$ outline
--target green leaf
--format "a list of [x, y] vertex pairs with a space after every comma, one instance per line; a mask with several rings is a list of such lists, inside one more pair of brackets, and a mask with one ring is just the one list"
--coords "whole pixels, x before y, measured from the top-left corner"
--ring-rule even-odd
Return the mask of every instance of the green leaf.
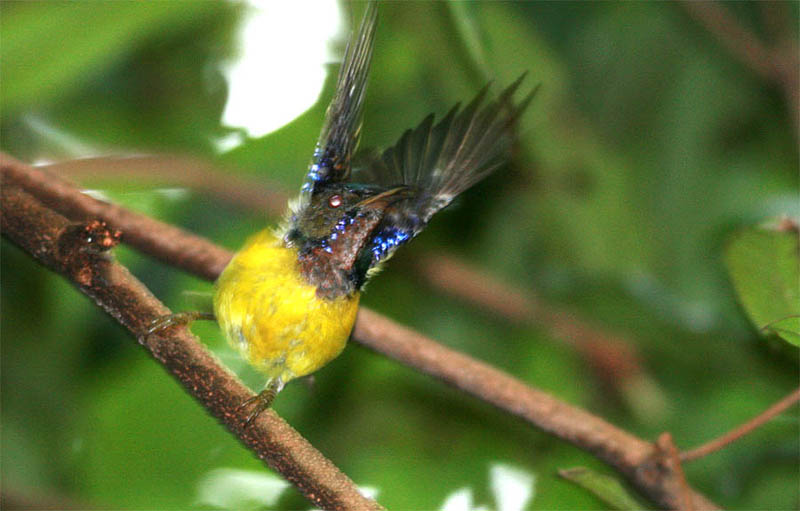
[[647, 508], [637, 501], [617, 479], [594, 471], [585, 467], [577, 467], [573, 468], [559, 470], [559, 475], [589, 491], [613, 509], [618, 510], [637, 510]]
[[779, 320], [765, 327], [766, 330], [770, 330], [795, 346], [800, 346], [800, 317], [794, 316]]
[[4, 5], [0, 26], [3, 36], [0, 64], [0, 73], [4, 77], [1, 98], [6, 111], [42, 104], [55, 98], [92, 79], [97, 73], [133, 52], [144, 39], [161, 30], [187, 24], [218, 9], [219, 5], [213, 2], [107, 2], [100, 4], [92, 2], [35, 2]]
[[791, 229], [782, 231], [763, 228], [750, 228], [736, 234], [727, 247], [725, 255], [725, 261], [739, 299], [750, 319], [761, 331], [777, 335], [793, 345], [800, 346], [800, 256], [800, 238], [797, 232]]

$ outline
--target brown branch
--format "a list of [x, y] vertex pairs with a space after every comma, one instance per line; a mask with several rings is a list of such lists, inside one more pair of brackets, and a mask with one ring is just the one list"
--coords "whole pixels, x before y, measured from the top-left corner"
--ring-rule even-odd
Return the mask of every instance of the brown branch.
[[[797, 42], [792, 40], [778, 40], [771, 46], [767, 46], [754, 32], [743, 25], [724, 7], [718, 1], [706, 0], [702, 1], [682, 0], [681, 4], [689, 14], [699, 22], [725, 46], [733, 56], [762, 78], [773, 82], [781, 88], [798, 137], [800, 137], [800, 53], [797, 48]], [[792, 37], [787, 33], [785, 37]]]
[[[368, 309], [361, 307], [352, 338], [362, 344], [487, 402], [593, 454], [625, 475], [644, 494], [666, 508], [677, 508], [680, 502], [680, 487], [671, 482], [678, 476], [664, 458], [664, 454], [650, 443], [614, 426], [589, 412], [560, 401], [546, 393], [527, 385], [514, 377], [489, 365], [443, 346]], [[691, 492], [694, 509], [717, 509], [715, 505], [697, 492]]]
[[517, 323], [543, 327], [552, 338], [560, 339], [572, 345], [577, 351], [601, 377], [619, 387], [629, 384], [639, 378], [648, 378], [642, 369], [643, 365], [632, 344], [619, 337], [610, 334], [567, 311], [556, 308], [530, 294], [503, 284], [475, 268], [448, 255], [424, 253], [414, 263], [415, 270], [425, 282], [478, 307], [493, 311], [506, 319]]
[[149, 186], [174, 186], [178, 184], [213, 196], [235, 205], [276, 216], [283, 215], [289, 195], [278, 190], [278, 186], [265, 186], [263, 180], [257, 182], [248, 180], [231, 170], [219, 167], [201, 159], [189, 156], [165, 155], [107, 156], [85, 158], [56, 162], [46, 166], [48, 171], [74, 179], [87, 180], [94, 184], [107, 182], [110, 178], [117, 182], [121, 179], [128, 181], [132, 178], [146, 181]]
[[[450, 256], [433, 253], [418, 254], [411, 266], [422, 281], [477, 307], [491, 311], [513, 322], [542, 327], [554, 338], [571, 344], [601, 379], [611, 387], [619, 391], [640, 384], [646, 379], [648, 387], [656, 387], [651, 378], [644, 372], [642, 362], [632, 343], [585, 321], [571, 313], [546, 304], [532, 295], [501, 283], [482, 272]], [[117, 180], [134, 178], [147, 180], [150, 185], [177, 183], [207, 193], [233, 204], [279, 216], [285, 209], [288, 195], [258, 183], [230, 175], [221, 176], [219, 170], [197, 158], [159, 155], [153, 156], [118, 157], [110, 156], [65, 161], [47, 165], [47, 171], [95, 183], [101, 183], [111, 177]]]
[[[481, 399], [593, 454], [624, 474], [640, 491], [665, 508], [676, 508], [681, 501], [671, 482], [675, 475], [664, 462], [660, 451], [652, 444], [620, 429], [586, 411], [558, 400], [493, 367], [443, 346], [368, 309], [361, 307], [352, 336], [354, 340], [376, 351], [432, 376]], [[30, 193], [53, 202], [61, 201], [70, 214], [83, 218], [92, 215], [123, 231], [126, 243], [153, 249], [152, 241], [169, 236], [168, 242], [151, 252], [165, 262], [211, 279], [226, 265], [232, 254], [202, 238], [179, 230], [146, 217], [87, 197], [56, 177], [0, 154], [0, 169], [4, 179], [24, 186]], [[716, 505], [697, 492], [691, 492], [695, 509], [717, 509]], [[147, 244], [136, 238], [141, 232], [148, 232]], [[202, 254], [199, 260], [191, 260], [193, 254]]]
[[248, 413], [238, 410], [238, 405], [253, 394], [221, 366], [185, 328], [176, 329], [168, 335], [142, 335], [151, 321], [170, 312], [150, 292], [123, 267], [101, 252], [113, 246], [116, 237], [113, 232], [105, 231], [97, 220], [85, 225], [71, 223], [7, 180], [2, 180], [2, 234], [46, 267], [63, 275], [122, 325], [213, 415], [259, 457], [293, 484], [315, 505], [328, 509], [382, 509], [377, 503], [362, 496], [353, 483], [328, 460], [271, 410], [260, 415], [258, 420], [249, 427], [244, 424]]
[[797, 19], [792, 15], [791, 3], [780, 1], [763, 1], [758, 3], [760, 13], [766, 36], [773, 45], [778, 45], [791, 40], [793, 36], [791, 23]]
[[758, 38], [754, 33], [745, 27], [724, 7], [720, 3], [711, 0], [699, 1], [691, 1], [687, 0], [680, 2], [688, 13], [698, 21], [710, 32], [721, 41], [724, 46], [738, 59], [745, 65], [762, 77], [770, 79], [773, 77], [772, 58], [771, 52]]
[[658, 449], [662, 454], [662, 458], [667, 465], [672, 476], [673, 492], [679, 496], [679, 506], [676, 508], [683, 511], [694, 511], [694, 504], [691, 497], [691, 492], [684, 473], [678, 451], [674, 443], [670, 433], [662, 433], [657, 440], [656, 444]]
[[680, 453], [680, 459], [685, 462], [698, 459], [723, 448], [741, 438], [761, 426], [800, 401], [800, 388], [798, 388], [749, 421], [721, 436], [696, 448]]
[[48, 489], [46, 494], [41, 488], [23, 487], [15, 486], [10, 489], [7, 481], [4, 481], [3, 487], [0, 491], [0, 509], [8, 511], [18, 511], [22, 510], [39, 511], [66, 511], [70, 510], [81, 511], [90, 511], [98, 508], [88, 505], [83, 502], [79, 502], [68, 496], [56, 493]]
[[8, 180], [21, 186], [47, 206], [75, 221], [93, 219], [103, 219], [125, 234], [125, 242], [165, 263], [178, 267], [209, 280], [214, 280], [227, 264], [231, 256], [228, 251], [196, 236], [189, 235], [180, 229], [129, 211], [119, 206], [94, 199], [85, 194], [77, 193], [74, 186], [41, 169], [24, 165], [4, 154], [0, 154], [0, 165], [4, 182]]

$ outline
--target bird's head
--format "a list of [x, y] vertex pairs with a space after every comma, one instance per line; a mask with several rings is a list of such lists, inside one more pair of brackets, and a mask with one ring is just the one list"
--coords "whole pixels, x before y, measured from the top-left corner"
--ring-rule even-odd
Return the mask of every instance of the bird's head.
[[330, 298], [350, 293], [361, 287], [366, 277], [366, 273], [374, 264], [375, 254], [373, 248], [376, 232], [388, 209], [407, 195], [408, 187], [397, 187], [388, 189], [351, 183], [333, 183], [318, 187], [303, 197], [291, 215], [284, 239], [286, 245], [297, 248], [300, 271], [309, 283], [317, 286], [319, 294]]

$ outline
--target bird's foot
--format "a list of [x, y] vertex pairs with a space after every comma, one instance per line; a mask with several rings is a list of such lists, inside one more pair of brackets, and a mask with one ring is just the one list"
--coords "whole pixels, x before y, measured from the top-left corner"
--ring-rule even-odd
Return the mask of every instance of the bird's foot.
[[246, 428], [264, 411], [269, 408], [271, 404], [284, 385], [283, 381], [279, 378], [271, 379], [263, 391], [258, 394], [242, 402], [237, 408], [238, 411], [253, 405], [253, 410], [249, 415], [245, 423]]
[[150, 323], [145, 335], [150, 335], [165, 330], [170, 327], [178, 325], [185, 326], [196, 320], [216, 320], [215, 316], [211, 313], [195, 311], [191, 311], [165, 315], [157, 318]]

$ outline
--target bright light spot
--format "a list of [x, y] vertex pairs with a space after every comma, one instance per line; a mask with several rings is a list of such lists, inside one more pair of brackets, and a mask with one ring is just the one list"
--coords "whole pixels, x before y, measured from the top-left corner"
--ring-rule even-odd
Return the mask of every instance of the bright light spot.
[[216, 138], [212, 140], [215, 148], [218, 153], [224, 153], [239, 146], [244, 143], [245, 139], [242, 133], [238, 131], [234, 131], [222, 137]]
[[207, 474], [198, 484], [198, 505], [227, 509], [233, 509], [248, 508], [254, 505], [263, 506], [274, 506], [285, 489], [289, 487], [289, 483], [273, 475], [259, 471], [251, 471], [236, 469], [216, 469]]
[[457, 490], [446, 497], [445, 501], [439, 511], [472, 511], [473, 497], [472, 490], [468, 488], [463, 488], [458, 490]]
[[97, 200], [105, 202], [110, 203], [112, 202], [111, 198], [102, 190], [89, 189], [85, 189], [81, 192]]
[[338, 2], [334, 0], [321, 0], [313, 2], [250, 0], [247, 4], [248, 10], [239, 34], [240, 57], [223, 70], [229, 83], [229, 95], [222, 121], [229, 126], [243, 128], [250, 137], [261, 137], [289, 122], [315, 103], [320, 93], [327, 73], [325, 64], [335, 60], [328, 47], [331, 39], [338, 34], [342, 23]]
[[182, 201], [188, 198], [191, 192], [186, 188], [178, 187], [174, 187], [172, 188], [159, 188], [154, 190], [155, 193], [163, 197], [168, 200], [175, 201]]
[[359, 492], [365, 497], [373, 500], [377, 498], [379, 494], [379, 489], [374, 487], [368, 486], [358, 486]]
[[499, 511], [522, 511], [533, 496], [534, 492], [535, 478], [533, 474], [506, 465], [496, 464], [490, 468], [490, 484], [495, 498], [496, 508]]

